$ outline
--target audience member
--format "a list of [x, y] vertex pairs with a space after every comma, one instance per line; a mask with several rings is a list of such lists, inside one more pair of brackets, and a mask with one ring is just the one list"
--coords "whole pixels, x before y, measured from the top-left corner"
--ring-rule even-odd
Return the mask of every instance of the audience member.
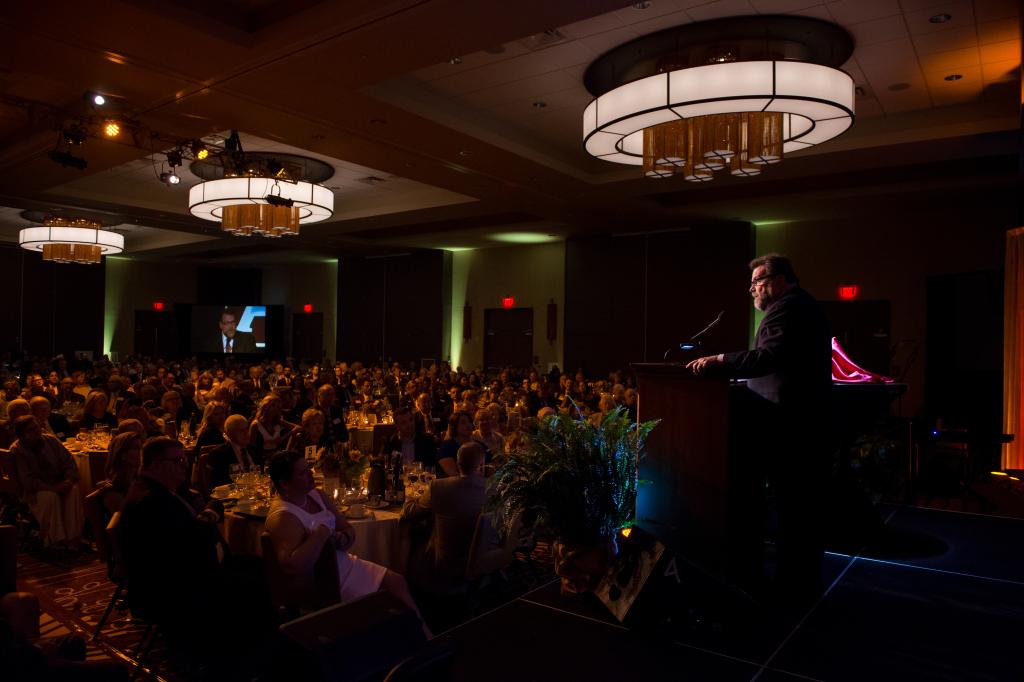
[[84, 512], [78, 486], [79, 474], [75, 461], [56, 437], [43, 431], [41, 424], [33, 415], [19, 416], [14, 425], [17, 441], [10, 449], [16, 465], [18, 482], [23, 500], [29, 507], [39, 524], [44, 544], [62, 546], [74, 550], [78, 550], [84, 519]]

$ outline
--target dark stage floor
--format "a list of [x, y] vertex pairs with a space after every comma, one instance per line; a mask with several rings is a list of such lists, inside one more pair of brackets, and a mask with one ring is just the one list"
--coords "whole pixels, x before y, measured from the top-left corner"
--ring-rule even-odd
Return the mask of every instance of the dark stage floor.
[[555, 581], [447, 632], [458, 644], [456, 680], [628, 680], [643, 679], [784, 681], [789, 680], [931, 680], [966, 681], [1024, 680], [1024, 520], [912, 507], [894, 507], [886, 519], [892, 540], [862, 555], [828, 554], [824, 574], [827, 593], [812, 606], [786, 616], [752, 617], [740, 629], [697, 628], [683, 616], [676, 625], [649, 630], [622, 628], [597, 600], [562, 597]]

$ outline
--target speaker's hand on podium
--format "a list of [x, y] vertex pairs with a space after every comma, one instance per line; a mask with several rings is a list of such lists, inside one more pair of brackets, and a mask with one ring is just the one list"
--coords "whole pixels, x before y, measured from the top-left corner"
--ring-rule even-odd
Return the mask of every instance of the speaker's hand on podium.
[[696, 376], [702, 376], [712, 367], [724, 363], [724, 354], [700, 357], [687, 363], [686, 368], [692, 370]]

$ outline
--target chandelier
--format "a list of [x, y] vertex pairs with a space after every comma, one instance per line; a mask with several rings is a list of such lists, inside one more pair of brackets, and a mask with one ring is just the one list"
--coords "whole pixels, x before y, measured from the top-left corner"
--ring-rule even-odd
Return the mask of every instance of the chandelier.
[[333, 215], [334, 196], [332, 191], [318, 183], [332, 176], [334, 171], [330, 165], [316, 159], [291, 154], [243, 153], [237, 133], [233, 131], [226, 143], [226, 152], [194, 160], [189, 169], [204, 181], [192, 187], [189, 194], [189, 211], [196, 217], [220, 223], [223, 231], [236, 236], [251, 236], [278, 237], [299, 235], [300, 225], [326, 220]]
[[19, 242], [22, 248], [42, 252], [43, 260], [64, 263], [99, 264], [103, 255], [117, 254], [124, 251], [124, 237], [120, 234], [102, 229], [103, 225], [98, 221], [82, 218], [51, 217], [44, 220], [42, 226], [25, 228], [20, 231]]
[[852, 41], [842, 28], [816, 19], [787, 16], [762, 16], [730, 18], [681, 26], [645, 36], [610, 51], [593, 63], [585, 75], [586, 86], [596, 96], [583, 113], [584, 148], [598, 159], [641, 167], [645, 177], [666, 178], [678, 175], [691, 182], [709, 182], [720, 169], [738, 177], [755, 177], [767, 166], [781, 162], [786, 153], [795, 152], [834, 138], [852, 125], [854, 113], [854, 83], [848, 74], [836, 68], [852, 54]]

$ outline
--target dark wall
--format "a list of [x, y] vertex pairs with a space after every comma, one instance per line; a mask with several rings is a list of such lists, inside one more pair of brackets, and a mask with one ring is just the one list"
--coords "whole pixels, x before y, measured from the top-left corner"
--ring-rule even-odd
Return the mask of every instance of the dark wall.
[[43, 261], [40, 254], [15, 247], [2, 246], [0, 250], [0, 285], [5, 303], [0, 306], [0, 350], [16, 354], [20, 352], [50, 357], [62, 353], [70, 358], [75, 351], [86, 350], [100, 353], [103, 340], [105, 283], [103, 265], [57, 264]]
[[[750, 308], [747, 264], [753, 252], [753, 231], [748, 223], [729, 223], [678, 231], [628, 236], [568, 240], [566, 247], [566, 285], [565, 346], [566, 370], [573, 371], [581, 366], [594, 376], [625, 365], [630, 362], [661, 361], [664, 352], [699, 331], [724, 310], [723, 321], [706, 337], [703, 352], [714, 353], [747, 348]], [[678, 350], [670, 359], [683, 359]]]
[[197, 271], [197, 303], [209, 305], [245, 305], [262, 303], [262, 270], [258, 268], [238, 268], [200, 267]]
[[339, 360], [372, 362], [380, 360], [416, 361], [422, 358], [440, 359], [442, 347], [444, 267], [444, 252], [437, 251], [382, 258], [342, 258], [339, 263], [338, 284], [338, 313], [337, 356]]

